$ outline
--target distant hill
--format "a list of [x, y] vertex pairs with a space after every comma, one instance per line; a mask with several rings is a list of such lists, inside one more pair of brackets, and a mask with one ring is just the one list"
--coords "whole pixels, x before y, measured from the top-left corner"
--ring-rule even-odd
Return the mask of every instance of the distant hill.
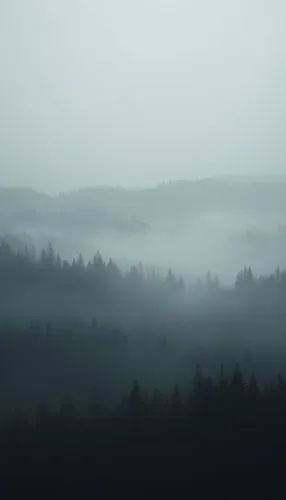
[[185, 220], [202, 215], [221, 212], [231, 214], [253, 215], [257, 216], [272, 215], [284, 216], [286, 212], [286, 178], [272, 176], [264, 178], [250, 179], [237, 177], [171, 182], [152, 189], [128, 190], [121, 188], [89, 188], [63, 194], [56, 199], [56, 203], [61, 207], [67, 209], [99, 208], [124, 217], [132, 216], [152, 226], [159, 227], [167, 227], [185, 224]]
[[52, 202], [52, 198], [45, 194], [40, 193], [30, 188], [10, 188], [0, 187], [0, 215], [8, 215], [13, 213], [17, 211], [34, 210], [47, 210], [50, 206]]
[[260, 219], [264, 221], [269, 217], [277, 220], [277, 224], [286, 224], [286, 176], [273, 176], [250, 178], [230, 176], [192, 181], [181, 181], [164, 184], [152, 189], [131, 190], [108, 187], [91, 187], [61, 194], [53, 197], [28, 189], [0, 188], [0, 232], [36, 229], [40, 228], [42, 231], [59, 232], [75, 231], [81, 234], [94, 234], [104, 231], [113, 231], [123, 234], [127, 233], [136, 234], [152, 230], [169, 230], [183, 228], [190, 225], [200, 217], [217, 214], [227, 214], [228, 218], [240, 216], [250, 221]]
[[239, 176], [225, 176], [225, 177], [192, 181], [180, 181], [163, 184], [155, 188], [131, 190], [109, 187], [91, 187], [70, 192], [66, 192], [54, 197], [39, 193], [31, 189], [0, 188], [0, 215], [14, 215], [10, 221], [14, 224], [18, 219], [20, 224], [25, 224], [29, 219], [33, 223], [52, 223], [72, 225], [74, 219], [74, 224], [89, 225], [89, 229], [96, 230], [105, 227], [115, 229], [129, 228], [141, 230], [149, 225], [169, 225], [173, 222], [183, 221], [187, 218], [203, 214], [218, 212], [253, 214], [286, 214], [286, 176], [247, 177]]
[[226, 177], [165, 183], [153, 189], [128, 189], [108, 187], [90, 187], [54, 196], [50, 196], [27, 189], [0, 188], [0, 238], [6, 235], [15, 236], [26, 244], [32, 242], [38, 250], [50, 241], [67, 258], [72, 258], [81, 250], [88, 259], [98, 250], [106, 257], [112, 256], [115, 260], [129, 262], [141, 260], [145, 265], [156, 265], [164, 268], [172, 267], [181, 272], [199, 273], [212, 269], [216, 272], [232, 272], [245, 264], [255, 264], [259, 269], [270, 268], [278, 264], [286, 265], [285, 232], [281, 228], [286, 227], [286, 176], [271, 176], [254, 178]]
[[63, 233], [75, 231], [79, 234], [87, 234], [96, 233], [100, 231], [112, 231], [122, 233], [147, 231], [148, 226], [134, 217], [126, 217], [110, 210], [108, 206], [104, 207], [99, 203], [95, 203], [93, 206], [88, 203], [88, 197], [86, 202], [79, 204], [75, 202], [67, 196], [65, 203], [61, 203], [61, 197], [53, 197], [43, 194], [38, 193], [32, 189], [0, 188], [0, 234], [14, 232], [32, 231]]

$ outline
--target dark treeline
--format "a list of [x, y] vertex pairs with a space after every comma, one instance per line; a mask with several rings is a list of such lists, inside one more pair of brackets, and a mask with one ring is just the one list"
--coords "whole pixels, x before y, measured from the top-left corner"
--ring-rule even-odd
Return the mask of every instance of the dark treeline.
[[254, 370], [261, 381], [275, 377], [278, 371], [284, 374], [286, 339], [286, 272], [278, 270], [271, 276], [255, 278], [250, 268], [246, 268], [238, 274], [233, 288], [224, 288], [209, 274], [200, 282], [188, 284], [181, 279], [177, 279], [171, 271], [164, 278], [154, 272], [146, 272], [139, 264], [123, 274], [112, 261], [105, 263], [98, 253], [92, 261], [85, 264], [81, 256], [71, 263], [61, 260], [50, 245], [38, 258], [33, 251], [14, 252], [5, 241], [0, 247], [0, 374], [5, 383], [0, 384], [1, 404], [10, 407], [20, 402], [24, 406], [36, 405], [41, 394], [50, 404], [59, 404], [63, 397], [72, 397], [77, 404], [83, 404], [95, 386], [106, 404], [114, 404], [136, 378], [149, 390], [155, 385], [168, 392], [174, 380], [184, 386], [196, 364], [202, 364], [209, 375], [214, 375], [222, 362], [229, 371], [237, 360], [248, 376]]
[[102, 410], [95, 396], [91, 401], [87, 413], [80, 413], [71, 401], [64, 402], [56, 413], [42, 404], [33, 417], [18, 409], [11, 414], [2, 416], [0, 424], [1, 448], [1, 488], [5, 494], [4, 498], [20, 498], [24, 491], [29, 498], [49, 498], [56, 493], [58, 498], [120, 498], [125, 497], [148, 498], [152, 495], [166, 495], [170, 498], [232, 498], [283, 498], [285, 494], [285, 481], [282, 465], [285, 459], [286, 441], [285, 419], [286, 413], [286, 382], [280, 375], [274, 384], [260, 388], [254, 374], [247, 382], [237, 365], [230, 378], [226, 377], [222, 368], [216, 380], [203, 375], [199, 366], [187, 393], [184, 398], [177, 384], [167, 400], [157, 388], [149, 396], [142, 391], [138, 382], [134, 383], [131, 392], [111, 411]]
[[117, 321], [123, 322], [125, 327], [140, 326], [144, 328], [148, 318], [153, 321], [178, 313], [193, 313], [206, 305], [217, 309], [225, 307], [234, 309], [239, 305], [243, 307], [250, 302], [263, 311], [266, 305], [277, 313], [280, 306], [285, 306], [284, 301], [286, 286], [286, 271], [278, 268], [272, 275], [255, 277], [250, 267], [238, 272], [233, 289], [220, 286], [219, 280], [208, 272], [204, 279], [193, 283], [187, 283], [181, 278], [176, 278], [171, 269], [165, 277], [154, 271], [146, 271], [141, 264], [132, 267], [124, 274], [111, 259], [106, 264], [99, 253], [92, 260], [85, 264], [81, 255], [71, 263], [62, 259], [54, 251], [52, 244], [42, 251], [38, 258], [33, 251], [14, 252], [4, 240], [0, 245], [0, 272], [1, 316], [2, 320], [7, 316], [9, 320], [16, 315], [20, 318], [75, 317], [105, 319], [112, 318], [113, 323]]
[[99, 254], [86, 264], [81, 256], [70, 264], [57, 256], [51, 245], [38, 256], [32, 251], [15, 252], [5, 241], [0, 247], [0, 369], [1, 487], [5, 488], [5, 496], [22, 492], [42, 498], [49, 498], [56, 493], [65, 498], [93, 498], [108, 495], [120, 498], [130, 494], [134, 497], [171, 494], [175, 497], [218, 498], [252, 498], [272, 489], [266, 498], [278, 498], [276, 492], [284, 486], [279, 477], [278, 468], [286, 454], [286, 384], [284, 380], [286, 357], [286, 272], [278, 269], [270, 276], [255, 277], [250, 267], [238, 273], [233, 287], [225, 288], [210, 273], [199, 283], [186, 283], [171, 272], [163, 277], [138, 265], [123, 273], [111, 260], [106, 264]]

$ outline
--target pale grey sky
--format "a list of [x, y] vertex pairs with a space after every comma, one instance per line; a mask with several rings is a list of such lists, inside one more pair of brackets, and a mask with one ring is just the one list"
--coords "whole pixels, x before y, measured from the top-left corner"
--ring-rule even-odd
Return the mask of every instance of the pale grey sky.
[[151, 185], [165, 180], [209, 176], [218, 174], [286, 172], [286, 33], [285, 29], [286, 7], [284, 0], [0, 0], [0, 184], [30, 185], [41, 190], [55, 191], [92, 184]]

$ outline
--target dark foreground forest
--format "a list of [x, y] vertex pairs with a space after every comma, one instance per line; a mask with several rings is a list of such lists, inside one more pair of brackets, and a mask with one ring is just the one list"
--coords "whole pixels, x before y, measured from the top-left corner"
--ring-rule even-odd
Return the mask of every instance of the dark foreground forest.
[[171, 270], [165, 278], [138, 265], [123, 274], [112, 261], [105, 263], [99, 255], [85, 265], [82, 257], [71, 263], [62, 261], [50, 245], [38, 258], [31, 250], [16, 254], [4, 241], [0, 246], [0, 462], [0, 487], [3, 498], [125, 498], [171, 497], [176, 498], [285, 498], [286, 490], [284, 474], [286, 455], [286, 383], [284, 378], [286, 358], [286, 272], [278, 269], [272, 275], [255, 277], [249, 267], [238, 273], [233, 287], [225, 288], [209, 273], [201, 282], [187, 283], [175, 277]]

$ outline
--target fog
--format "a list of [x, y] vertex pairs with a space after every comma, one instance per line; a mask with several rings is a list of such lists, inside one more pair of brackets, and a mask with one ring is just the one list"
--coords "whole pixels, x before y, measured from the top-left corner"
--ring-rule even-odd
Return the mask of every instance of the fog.
[[36, 0], [11, 0], [0, 4], [0, 50], [1, 66], [0, 91], [1, 108], [0, 127], [0, 184], [5, 185], [26, 185], [42, 191], [55, 193], [90, 185], [152, 186], [163, 181], [228, 174], [246, 174], [285, 173], [286, 147], [284, 137], [286, 114], [284, 92], [286, 81], [286, 36], [284, 26], [286, 7], [281, 0], [202, 1], [178, 0], [95, 0], [52, 0], [40, 3]]
[[286, 60], [285, 1], [277, 0], [0, 0], [0, 433], [1, 491], [9, 497], [52, 498], [56, 490], [61, 498], [148, 498], [157, 496], [180, 498], [180, 491], [190, 498], [238, 498], [278, 498], [285, 487], [285, 474], [279, 475], [286, 453], [286, 167]]

